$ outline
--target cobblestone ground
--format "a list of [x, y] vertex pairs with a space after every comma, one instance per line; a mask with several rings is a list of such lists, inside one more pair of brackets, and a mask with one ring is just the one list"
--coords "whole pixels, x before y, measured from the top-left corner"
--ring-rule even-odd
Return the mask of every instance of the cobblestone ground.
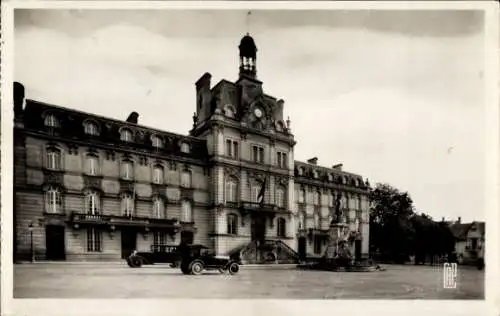
[[199, 276], [187, 276], [182, 274], [179, 269], [173, 269], [165, 265], [147, 266], [137, 269], [130, 268], [124, 264], [35, 263], [14, 265], [14, 298], [251, 298], [328, 299], [332, 298], [353, 299], [484, 299], [484, 272], [468, 267], [459, 267], [458, 284], [457, 289], [443, 289], [442, 269], [436, 267], [408, 265], [404, 266], [388, 265], [385, 272], [359, 273], [308, 271], [277, 267], [258, 268], [242, 266], [239, 274], [232, 276], [215, 272], [209, 272]]

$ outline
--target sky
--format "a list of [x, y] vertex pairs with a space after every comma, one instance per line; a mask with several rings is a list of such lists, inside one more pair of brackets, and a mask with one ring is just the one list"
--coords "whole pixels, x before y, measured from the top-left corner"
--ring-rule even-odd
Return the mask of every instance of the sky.
[[249, 16], [242, 10], [125, 10], [15, 10], [15, 80], [25, 84], [27, 98], [81, 110], [113, 118], [125, 120], [130, 112], [138, 111], [139, 124], [186, 135], [192, 126], [192, 116], [195, 109], [195, 82], [205, 72], [211, 72], [214, 86], [221, 79], [236, 81], [238, 73], [238, 44], [242, 36], [249, 31], [258, 46], [257, 69], [265, 93], [285, 100], [284, 115], [290, 117], [292, 131], [297, 141], [294, 159], [303, 161], [318, 156], [318, 164], [328, 167], [342, 162], [345, 170], [367, 177], [371, 184], [387, 183], [411, 195], [417, 212], [424, 212], [437, 219], [485, 220], [485, 158], [484, 39], [484, 18], [481, 11], [385, 11], [381, 10], [255, 11]]

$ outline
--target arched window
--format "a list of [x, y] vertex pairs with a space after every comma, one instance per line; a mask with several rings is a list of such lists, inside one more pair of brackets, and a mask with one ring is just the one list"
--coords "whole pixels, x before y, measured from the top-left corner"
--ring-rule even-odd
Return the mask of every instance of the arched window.
[[321, 220], [319, 212], [315, 212], [314, 215], [314, 228], [319, 229], [321, 228]]
[[121, 130], [120, 135], [120, 140], [126, 142], [131, 142], [132, 140], [132, 131], [129, 129], [125, 128]]
[[188, 170], [183, 170], [181, 174], [181, 186], [185, 188], [190, 188], [191, 186], [191, 172]]
[[192, 206], [191, 205], [190, 201], [184, 200], [181, 204], [181, 222], [189, 222], [187, 223], [193, 222]]
[[134, 213], [134, 198], [131, 194], [127, 193], [126, 193], [122, 195], [121, 206], [121, 208], [123, 216], [131, 217]]
[[86, 158], [86, 173], [89, 175], [98, 175], [99, 171], [99, 159], [97, 155], [93, 154], [88, 154]]
[[227, 217], [227, 234], [233, 235], [237, 235], [238, 231], [238, 216], [235, 214], [228, 214]]
[[158, 184], [162, 184], [164, 180], [164, 171], [162, 166], [160, 165], [155, 165], [153, 168], [153, 183]]
[[95, 215], [100, 214], [100, 201], [99, 194], [94, 191], [90, 191], [86, 193], [85, 198], [85, 209], [87, 214], [91, 215]]
[[163, 148], [163, 140], [157, 135], [152, 135], [151, 138], [152, 143], [153, 147], [158, 148]]
[[283, 218], [278, 218], [277, 229], [277, 236], [280, 237], [286, 237], [286, 220]]
[[228, 177], [226, 180], [225, 187], [225, 201], [228, 202], [234, 202], [238, 201], [238, 186], [237, 181], [236, 179], [232, 177]]
[[47, 155], [46, 166], [48, 169], [55, 170], [61, 170], [62, 168], [62, 155], [61, 150], [58, 149], [54, 147], [49, 147], [47, 150]]
[[53, 114], [49, 114], [45, 116], [44, 122], [45, 126], [50, 127], [58, 127], [59, 125], [59, 123], [57, 117]]
[[281, 208], [284, 208], [285, 206], [285, 201], [286, 191], [284, 186], [282, 185], [278, 185], [276, 189], [275, 196], [276, 201], [276, 205]]
[[306, 218], [304, 213], [302, 212], [301, 211], [298, 215], [298, 228], [301, 229], [306, 229]]
[[319, 206], [321, 204], [320, 202], [320, 198], [321, 196], [319, 191], [315, 191], [314, 194], [314, 200], [313, 202], [315, 206]]
[[121, 161], [121, 175], [122, 179], [128, 180], [132, 180], [134, 176], [134, 172], [133, 163], [131, 160], [125, 159]]
[[61, 193], [59, 189], [55, 187], [49, 187], [45, 194], [45, 198], [46, 212], [49, 213], [61, 213], [62, 211], [62, 200]]
[[359, 196], [357, 198], [357, 210], [362, 210], [362, 198], [363, 197]]
[[92, 121], [86, 121], [84, 124], [84, 130], [85, 134], [90, 135], [96, 136], [100, 134], [99, 133], [98, 127], [96, 123]]
[[158, 197], [154, 197], [153, 200], [153, 217], [158, 219], [165, 218], [164, 209], [164, 203], [162, 198]]
[[304, 188], [301, 188], [299, 191], [299, 198], [298, 202], [301, 203], [305, 203], [306, 201], [306, 192]]

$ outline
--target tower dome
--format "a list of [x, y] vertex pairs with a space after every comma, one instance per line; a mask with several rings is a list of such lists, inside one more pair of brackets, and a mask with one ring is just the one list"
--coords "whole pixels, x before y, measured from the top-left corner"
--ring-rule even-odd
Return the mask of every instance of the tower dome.
[[256, 77], [256, 58], [257, 48], [254, 40], [248, 33], [241, 39], [239, 47], [240, 65], [240, 76], [245, 75], [253, 77]]
[[247, 33], [241, 40], [240, 43], [239, 47], [240, 53], [240, 57], [249, 57], [256, 58], [257, 47], [256, 47], [254, 39]]

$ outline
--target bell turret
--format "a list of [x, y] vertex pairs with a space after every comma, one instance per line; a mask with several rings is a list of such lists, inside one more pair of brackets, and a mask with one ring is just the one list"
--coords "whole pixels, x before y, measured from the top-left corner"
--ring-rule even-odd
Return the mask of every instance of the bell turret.
[[241, 40], [239, 45], [240, 65], [239, 71], [240, 73], [240, 77], [243, 75], [249, 76], [255, 78], [257, 73], [256, 68], [256, 58], [257, 48], [255, 44], [254, 39], [247, 33]]

